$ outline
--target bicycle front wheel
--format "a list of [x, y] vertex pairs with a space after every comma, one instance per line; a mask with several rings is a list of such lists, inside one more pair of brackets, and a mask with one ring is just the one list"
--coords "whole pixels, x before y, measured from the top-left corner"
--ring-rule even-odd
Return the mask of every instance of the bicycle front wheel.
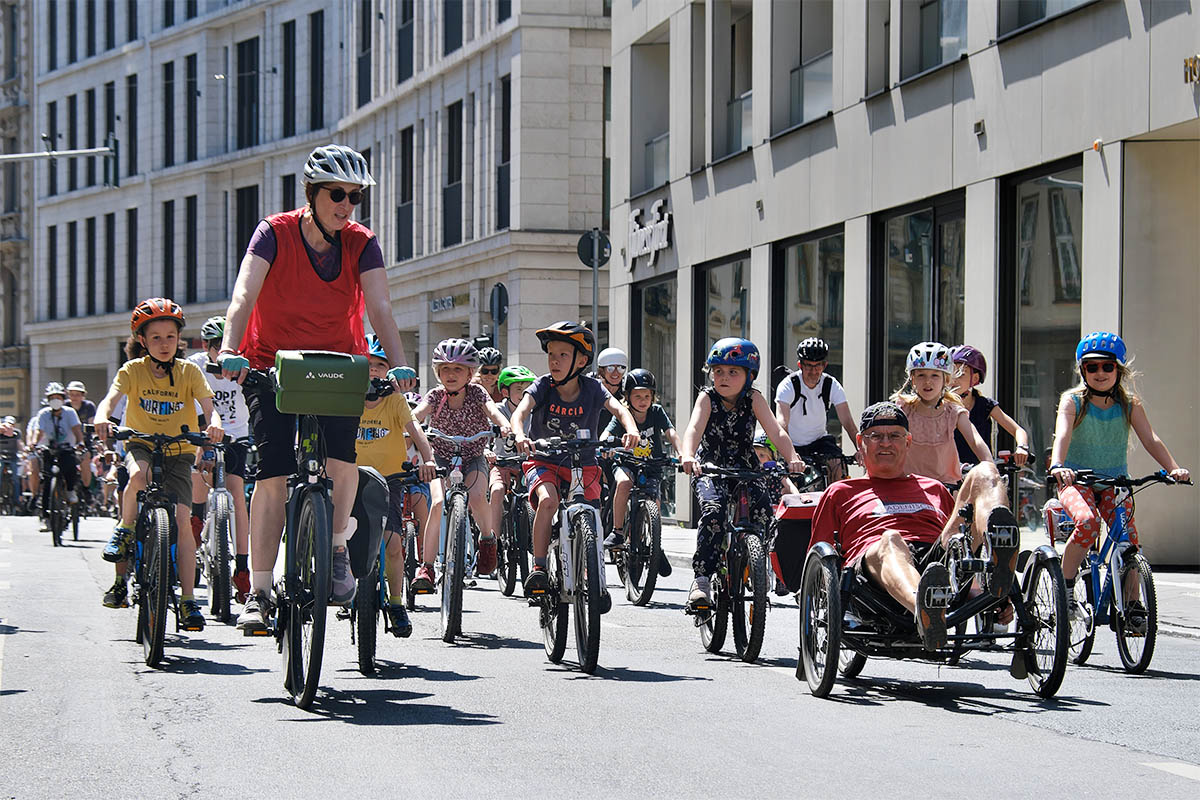
[[575, 565], [574, 624], [577, 651], [580, 667], [585, 673], [592, 674], [597, 667], [600, 644], [601, 596], [603, 589], [604, 565], [597, 552], [597, 534], [593, 517], [590, 513], [578, 513], [572, 524], [572, 545]]
[[561, 552], [559, 542], [554, 539], [548, 552], [549, 570], [552, 576], [550, 592], [538, 603], [540, 623], [543, 634], [544, 646], [549, 662], [556, 664], [561, 662], [566, 650], [568, 606], [561, 598], [561, 590], [563, 583]]
[[63, 499], [59, 490], [59, 484], [56, 477], [51, 480], [50, 490], [48, 494], [49, 500], [49, 507], [46, 512], [52, 536], [52, 546], [57, 547], [61, 546], [61, 536], [66, 524], [62, 510], [63, 504]]
[[407, 610], [415, 610], [415, 594], [412, 588], [412, 583], [415, 577], [419, 562], [419, 547], [417, 526], [413, 520], [409, 519], [404, 521], [404, 538], [405, 544], [403, 582], [403, 593]]
[[[1156, 593], [1150, 564], [1141, 553], [1135, 553], [1126, 563], [1121, 572], [1121, 586], [1115, 586], [1114, 591], [1122, 591], [1125, 583], [1136, 584], [1136, 599], [1131, 591], [1126, 592], [1125, 610], [1124, 614], [1116, 614], [1115, 626], [1119, 656], [1126, 671], [1133, 674], [1139, 674], [1145, 671], [1151, 662], [1156, 641], [1157, 623], [1157, 608]], [[1130, 620], [1129, 604], [1133, 598], [1142, 605], [1145, 615], [1145, 627]]]
[[376, 670], [375, 660], [377, 644], [380, 569], [377, 562], [368, 576], [358, 579], [354, 605], [355, 629], [359, 672], [364, 675], [373, 675]]
[[495, 572], [495, 577], [501, 594], [507, 597], [512, 595], [515, 589], [517, 572], [515, 524], [515, 509], [510, 496], [506, 497], [504, 502], [500, 529], [497, 533], [497, 564]]
[[210, 538], [208, 544], [210, 607], [212, 615], [221, 622], [228, 622], [230, 615], [231, 582], [230, 575], [230, 558], [231, 512], [229, 495], [222, 493], [214, 495], [214, 501], [209, 518], [209, 532]]
[[467, 516], [465, 494], [456, 491], [451, 500], [448, 522], [445, 558], [441, 589], [441, 632], [443, 642], [452, 643], [455, 636], [461, 633], [462, 600], [466, 558], [466, 541], [469, 523]]
[[294, 530], [289, 532], [289, 545], [287, 551], [286, 601], [288, 605], [283, 653], [286, 676], [285, 683], [294, 702], [299, 708], [308, 708], [315, 696], [319, 681], [326, 625], [326, 614], [331, 588], [331, 553], [332, 543], [331, 510], [328, 498], [320, 492], [310, 491], [302, 499]]
[[730, 579], [730, 588], [735, 649], [741, 660], [751, 663], [757, 659], [762, 645], [768, 606], [766, 557], [762, 541], [757, 535], [750, 534], [745, 537], [743, 552], [735, 561]]
[[1090, 568], [1084, 568], [1079, 573], [1074, 588], [1074, 599], [1081, 612], [1076, 619], [1070, 621], [1070, 653], [1072, 662], [1078, 665], [1085, 664], [1094, 646], [1096, 603], [1095, 593], [1092, 583], [1092, 574]]
[[627, 598], [636, 606], [645, 606], [650, 600], [655, 589], [658, 576], [659, 559], [666, 557], [661, 548], [661, 517], [658, 502], [645, 500], [632, 509], [633, 513], [628, 526], [630, 533], [626, 555], [625, 582]]
[[158, 666], [163, 657], [168, 596], [171, 592], [170, 575], [170, 515], [166, 508], [154, 507], [143, 521], [143, 530], [145, 534], [145, 549], [142, 564], [142, 573], [139, 577], [141, 610], [138, 617], [143, 626], [141, 632], [145, 664], [153, 668]]

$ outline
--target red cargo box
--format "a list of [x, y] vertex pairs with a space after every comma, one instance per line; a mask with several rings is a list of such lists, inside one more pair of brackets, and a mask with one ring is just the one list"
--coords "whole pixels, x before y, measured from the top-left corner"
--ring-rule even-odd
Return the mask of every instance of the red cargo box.
[[811, 540], [811, 525], [821, 493], [784, 494], [774, 510], [776, 533], [771, 555], [771, 560], [774, 571], [792, 593], [799, 592], [804, 562]]

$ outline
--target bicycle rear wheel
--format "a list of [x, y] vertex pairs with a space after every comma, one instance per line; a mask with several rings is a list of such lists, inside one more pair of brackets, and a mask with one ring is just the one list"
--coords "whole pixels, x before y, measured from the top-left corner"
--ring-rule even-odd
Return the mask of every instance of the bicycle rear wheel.
[[724, 644], [727, 635], [729, 616], [729, 596], [725, 584], [725, 578], [718, 574], [711, 577], [711, 592], [714, 599], [713, 606], [708, 615], [699, 618], [698, 626], [700, 631], [701, 640], [705, 650], [710, 653], [719, 653]]
[[461, 632], [461, 622], [464, 578], [466, 566], [466, 541], [469, 524], [467, 517], [465, 493], [457, 492], [452, 497], [448, 519], [445, 559], [441, 589], [441, 635], [444, 642], [451, 643]]
[[80, 503], [83, 501], [80, 501], [70, 507], [71, 526], [72, 530], [73, 541], [78, 541], [79, 537], [79, 529], [81, 514]]
[[743, 554], [735, 561], [730, 578], [730, 591], [735, 649], [741, 660], [751, 663], [757, 659], [762, 644], [768, 607], [766, 557], [762, 542], [757, 535], [750, 534], [745, 537]]
[[592, 674], [597, 667], [600, 644], [601, 596], [604, 583], [604, 564], [597, 552], [597, 534], [593, 517], [590, 513], [578, 513], [572, 524], [572, 529], [576, 582], [574, 597], [574, 625], [577, 651], [580, 667], [585, 673]]
[[650, 600], [656, 587], [659, 559], [665, 557], [661, 550], [661, 517], [658, 502], [645, 499], [632, 509], [633, 513], [628, 526], [630, 533], [625, 565], [625, 585], [627, 598], [636, 606], [645, 606]]
[[301, 501], [294, 531], [288, 531], [286, 597], [288, 607], [283, 642], [285, 684], [295, 704], [301, 708], [308, 708], [315, 696], [319, 682], [326, 625], [326, 614], [331, 588], [331, 509], [328, 497], [320, 492], [309, 490]]
[[515, 590], [517, 573], [515, 522], [515, 511], [511, 496], [505, 496], [500, 529], [497, 533], [497, 564], [495, 572], [496, 581], [502, 595], [511, 596]]
[[418, 560], [419, 547], [417, 527], [414, 521], [410, 519], [404, 522], [404, 536], [405, 546], [403, 580], [404, 580], [403, 593], [407, 609], [411, 611], [415, 609], [415, 594], [412, 587], [419, 561]]
[[567, 636], [567, 629], [569, 605], [562, 600], [561, 590], [563, 585], [563, 578], [560, 546], [556, 538], [548, 551], [549, 571], [552, 575], [550, 590], [544, 598], [538, 601], [540, 625], [543, 633], [544, 646], [549, 662], [556, 664], [560, 663], [565, 653]]
[[57, 478], [52, 478], [49, 493], [49, 507], [45, 510], [52, 536], [52, 546], [57, 547], [61, 546], [62, 541], [61, 537], [66, 524], [62, 511], [62, 505], [63, 499], [59, 490], [59, 483]]
[[231, 583], [230, 574], [230, 542], [231, 512], [229, 495], [223, 493], [216, 493], [209, 519], [209, 540], [207, 553], [209, 564], [209, 577], [210, 609], [214, 617], [222, 622], [228, 622], [230, 615]]
[[[1139, 674], [1145, 671], [1151, 662], [1156, 641], [1157, 625], [1157, 606], [1156, 593], [1150, 563], [1139, 553], [1135, 553], [1126, 563], [1121, 572], [1120, 581], [1115, 582], [1114, 591], [1123, 591], [1124, 582], [1130, 574], [1135, 573], [1137, 578], [1128, 578], [1138, 583], [1137, 599], [1145, 609], [1146, 623], [1144, 632], [1134, 630], [1125, 614], [1116, 614], [1115, 626], [1119, 656], [1126, 671], [1133, 674]], [[1128, 598], [1125, 604], [1128, 609]]]
[[145, 664], [153, 668], [158, 666], [163, 657], [168, 597], [171, 591], [170, 578], [170, 515], [164, 507], [154, 507], [143, 519], [143, 532], [145, 537], [142, 573], [139, 577], [141, 606], [139, 620], [143, 625], [141, 632]]
[[376, 670], [375, 657], [376, 653], [379, 603], [379, 591], [380, 569], [377, 561], [368, 576], [358, 579], [356, 593], [353, 603], [358, 662], [359, 671], [364, 675], [373, 675]]

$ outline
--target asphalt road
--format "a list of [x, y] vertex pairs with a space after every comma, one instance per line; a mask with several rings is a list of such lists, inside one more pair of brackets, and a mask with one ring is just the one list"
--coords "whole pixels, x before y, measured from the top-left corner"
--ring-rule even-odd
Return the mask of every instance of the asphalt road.
[[816, 700], [795, 678], [798, 611], [790, 598], [771, 609], [763, 658], [755, 666], [703, 652], [695, 629], [680, 611], [689, 575], [678, 567], [649, 608], [632, 608], [620, 596], [604, 622], [599, 671], [588, 677], [573, 667], [573, 639], [562, 666], [546, 662], [535, 612], [521, 601], [502, 598], [490, 580], [467, 592], [463, 640], [454, 646], [440, 642], [433, 598], [415, 618], [416, 634], [406, 641], [380, 637], [381, 671], [368, 679], [357, 672], [348, 623], [331, 620], [322, 689], [309, 712], [287, 702], [273, 639], [245, 639], [232, 627], [213, 623], [201, 634], [169, 634], [164, 668], [150, 671], [133, 639], [135, 611], [103, 609], [99, 600], [113, 573], [99, 555], [109, 525], [85, 520], [81, 542], [56, 550], [31, 518], [2, 518], [0, 522], [0, 797], [205, 797], [217, 795], [344, 798], [368, 791], [418, 797], [595, 794], [850, 797], [873, 791], [892, 797], [1013, 794], [1064, 797], [1122, 787], [1153, 798], [1200, 797], [1200, 640], [1161, 636], [1150, 673], [1138, 678], [1122, 674], [1111, 635], [1100, 635], [1090, 666], [1070, 668], [1058, 698], [1043, 702], [1007, 674], [1008, 659], [997, 653], [968, 658], [957, 669], [920, 663], [870, 661], [861, 679], [836, 686], [830, 699]]

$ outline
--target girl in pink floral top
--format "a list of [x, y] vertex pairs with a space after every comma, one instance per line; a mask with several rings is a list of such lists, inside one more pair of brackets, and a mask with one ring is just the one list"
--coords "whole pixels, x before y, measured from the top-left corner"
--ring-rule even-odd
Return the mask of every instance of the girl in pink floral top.
[[[471, 382], [479, 363], [477, 351], [469, 341], [450, 338], [438, 344], [433, 353], [432, 364], [440, 385], [429, 391], [413, 411], [413, 417], [420, 422], [428, 422], [429, 428], [451, 436], [472, 436], [488, 429], [494, 424], [501, 428], [501, 436], [508, 436], [508, 421], [499, 411], [482, 386]], [[471, 515], [480, 531], [476, 565], [477, 574], [485, 576], [495, 571], [496, 559], [495, 530], [488, 500], [489, 469], [483, 455], [489, 440], [481, 439], [462, 446], [463, 462], [462, 469]], [[432, 560], [437, 555], [439, 530], [430, 525], [424, 534], [424, 557], [413, 583], [415, 592], [431, 591], [433, 587]], [[439, 467], [449, 468], [455, 446], [434, 436], [429, 437]]]

